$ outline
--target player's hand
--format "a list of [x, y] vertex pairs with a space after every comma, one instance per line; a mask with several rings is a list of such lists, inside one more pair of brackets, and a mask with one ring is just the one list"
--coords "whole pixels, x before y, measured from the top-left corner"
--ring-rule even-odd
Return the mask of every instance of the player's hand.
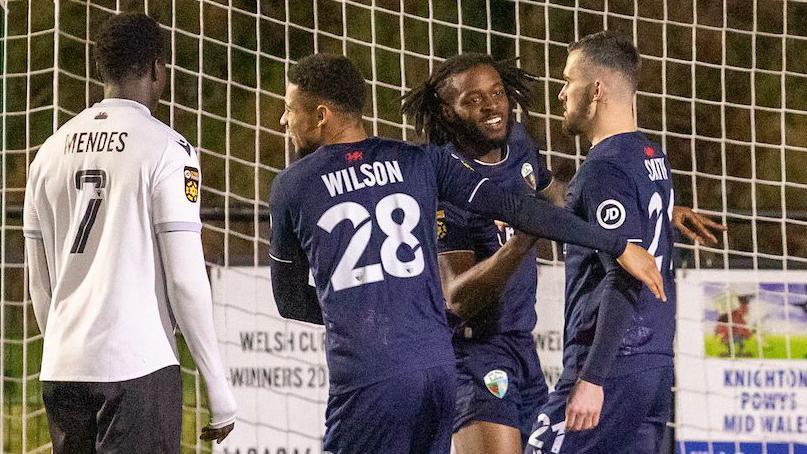
[[579, 431], [591, 429], [598, 425], [602, 408], [604, 397], [603, 387], [580, 379], [577, 382], [574, 386], [567, 401], [565, 427], [565, 431]]
[[[522, 254], [525, 254], [534, 247], [538, 239], [538, 237], [533, 236], [517, 229], [513, 229], [514, 231], [513, 235], [506, 240], [509, 247], [514, 248]], [[508, 224], [502, 221], [495, 220], [494, 222], [497, 228], [501, 232], [506, 232]]]
[[657, 267], [656, 262], [654, 257], [641, 247], [629, 242], [625, 250], [621, 256], [616, 261], [628, 272], [647, 286], [655, 296], [663, 301], [667, 301], [666, 295], [664, 291], [663, 279]]
[[200, 436], [200, 440], [209, 441], [216, 440], [217, 444], [221, 444], [221, 443], [230, 433], [234, 428], [234, 423], [229, 424], [229, 425], [219, 428], [214, 429], [209, 426], [204, 427]]
[[674, 206], [672, 216], [672, 222], [676, 229], [695, 243], [704, 243], [714, 246], [719, 243], [715, 235], [727, 230], [727, 227], [713, 221], [707, 217], [696, 212], [689, 207], [679, 206]]

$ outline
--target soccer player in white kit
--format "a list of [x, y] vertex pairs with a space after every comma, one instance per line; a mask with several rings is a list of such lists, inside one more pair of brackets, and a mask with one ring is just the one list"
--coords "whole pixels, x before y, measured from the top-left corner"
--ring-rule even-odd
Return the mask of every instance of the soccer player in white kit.
[[103, 25], [97, 39], [96, 62], [104, 82], [105, 99], [79, 113], [44, 143], [30, 167], [25, 195], [24, 230], [30, 274], [30, 291], [37, 322], [44, 335], [42, 366], [43, 395], [55, 453], [180, 453], [182, 387], [174, 329], [178, 324], [207, 386], [212, 422], [202, 430], [201, 439], [222, 441], [233, 428], [237, 409], [217, 347], [212, 316], [211, 292], [203, 257], [199, 208], [200, 163], [196, 152], [182, 136], [152, 116], [165, 85], [164, 44], [159, 25], [146, 15], [129, 13], [114, 16]]

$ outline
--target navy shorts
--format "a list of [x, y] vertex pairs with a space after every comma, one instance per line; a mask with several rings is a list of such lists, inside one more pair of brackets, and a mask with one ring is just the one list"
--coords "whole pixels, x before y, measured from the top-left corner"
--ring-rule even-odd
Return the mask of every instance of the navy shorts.
[[430, 454], [444, 454], [449, 452], [450, 446], [456, 374], [453, 365], [445, 365], [401, 374], [356, 390], [329, 396], [326, 412], [326, 431], [323, 443], [323, 452], [334, 454], [363, 454], [370, 453], [403, 454], [415, 453]]
[[654, 454], [660, 452], [660, 446], [666, 423], [671, 419], [672, 403], [673, 367], [661, 366], [623, 376], [607, 379], [604, 385], [604, 402], [598, 426], [592, 429], [578, 432], [565, 432], [565, 418], [566, 402], [575, 381], [561, 378], [535, 423], [524, 454], [572, 453], [587, 454]]
[[540, 408], [548, 400], [548, 390], [541, 368], [534, 341], [531, 335], [507, 335], [499, 334], [483, 340], [473, 340], [454, 339], [454, 346], [457, 359], [457, 399], [453, 430], [457, 431], [472, 421], [482, 421], [495, 423], [517, 428], [522, 434], [522, 444], [526, 441]]

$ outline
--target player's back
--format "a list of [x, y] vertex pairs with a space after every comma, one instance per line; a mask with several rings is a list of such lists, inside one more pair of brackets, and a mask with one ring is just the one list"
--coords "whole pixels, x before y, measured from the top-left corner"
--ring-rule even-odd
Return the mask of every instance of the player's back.
[[[31, 167], [26, 197], [26, 225], [26, 235], [41, 235], [45, 247], [52, 288], [52, 299], [45, 336], [41, 378], [45, 380], [90, 381], [119, 381], [141, 376], [176, 363], [172, 318], [167, 303], [164, 280], [157, 242], [157, 228], [179, 227], [183, 230], [198, 230], [199, 226], [183, 225], [198, 219], [198, 208], [154, 203], [165, 191], [174, 191], [190, 205], [196, 204], [199, 178], [196, 154], [182, 137], [152, 117], [145, 106], [130, 100], [108, 99], [88, 108], [64, 125], [43, 145]], [[185, 179], [170, 187], [169, 173], [184, 171]]]
[[[659, 146], [652, 143], [639, 131], [611, 136], [594, 147], [570, 184], [567, 196], [567, 207], [580, 216], [639, 244], [654, 256], [662, 275], [669, 302], [661, 302], [645, 286], [641, 287], [635, 312], [630, 327], [623, 337], [618, 355], [625, 356], [644, 353], [671, 356], [674, 331], [675, 291], [672, 255], [674, 242], [671, 218], [674, 199], [671, 168]], [[599, 305], [598, 292], [606, 270], [594, 250], [567, 244], [566, 249], [566, 348], [564, 363], [576, 354], [574, 346], [589, 346], [593, 339]]]
[[272, 194], [273, 199], [289, 207], [291, 223], [311, 266], [328, 335], [326, 349], [330, 371], [332, 392], [344, 392], [401, 373], [454, 362], [436, 263], [435, 221], [438, 187], [430, 148], [379, 138], [370, 138], [360, 142], [325, 146], [292, 165], [278, 176], [272, 191], [284, 190], [284, 194]]

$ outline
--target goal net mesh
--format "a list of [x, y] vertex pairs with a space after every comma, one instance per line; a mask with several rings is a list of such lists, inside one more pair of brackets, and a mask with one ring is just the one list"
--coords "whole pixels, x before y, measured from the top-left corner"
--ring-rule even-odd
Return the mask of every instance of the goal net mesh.
[[[2, 415], [0, 425], [4, 452], [47, 452], [49, 440], [38, 375], [42, 344], [26, 289], [21, 214], [27, 167], [46, 138], [65, 121], [104, 95], [94, 63], [92, 44], [100, 24], [116, 11], [146, 11], [161, 23], [169, 40], [169, 83], [155, 115], [187, 137], [200, 151], [203, 174], [204, 247], [209, 266], [265, 266], [268, 247], [268, 191], [273, 178], [285, 165], [291, 148], [278, 121], [282, 113], [286, 70], [298, 59], [313, 52], [343, 53], [357, 63], [367, 80], [370, 97], [365, 112], [365, 124], [373, 135], [415, 140], [413, 129], [399, 113], [400, 97], [424, 80], [436, 63], [461, 52], [487, 52], [499, 59], [518, 57], [519, 66], [543, 78], [535, 85], [531, 111], [517, 113], [534, 137], [546, 140], [546, 161], [557, 177], [567, 182], [585, 158], [588, 143], [561, 135], [562, 106], [558, 100], [568, 42], [606, 28], [629, 33], [642, 53], [643, 65], [636, 104], [640, 128], [666, 152], [673, 167], [677, 201], [710, 215], [730, 228], [716, 248], [682, 242], [679, 265], [686, 268], [799, 270], [807, 265], [807, 61], [807, 3], [791, 0], [553, 0], [474, 0], [416, 2], [385, 0], [138, 0], [8, 0], [0, 11], [1, 45], [2, 217], [0, 221], [0, 326], [3, 332], [0, 353]], [[183, 349], [185, 412], [183, 446], [189, 452], [210, 451], [211, 445], [197, 442], [196, 435], [207, 419], [201, 383], [187, 352]], [[543, 244], [540, 262], [548, 266], [562, 263], [559, 248]]]

